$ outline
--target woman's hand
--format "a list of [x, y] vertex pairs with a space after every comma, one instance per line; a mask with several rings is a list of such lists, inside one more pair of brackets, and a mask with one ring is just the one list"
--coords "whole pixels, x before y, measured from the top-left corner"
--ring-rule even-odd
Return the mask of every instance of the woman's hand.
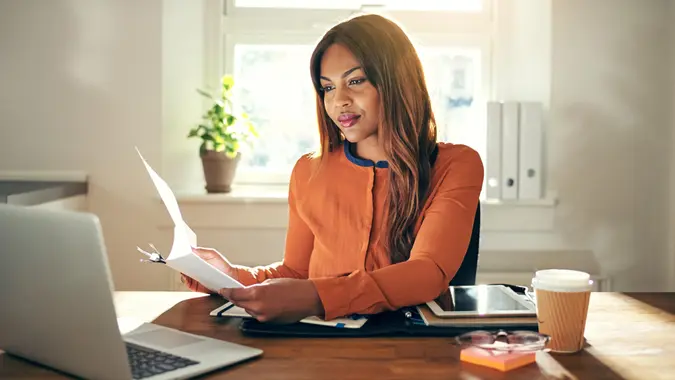
[[[236, 272], [230, 262], [219, 252], [215, 249], [211, 248], [198, 247], [193, 248], [193, 252], [197, 255], [220, 271], [237, 280]], [[216, 294], [215, 291], [211, 291], [195, 280], [182, 273], [181, 280], [190, 290], [210, 294]]]
[[243, 308], [252, 316], [262, 322], [289, 323], [296, 322], [308, 316], [324, 316], [324, 311], [321, 301], [314, 285], [310, 280], [282, 278], [266, 280], [262, 283], [243, 288], [231, 288], [221, 289], [219, 294], [237, 306]]

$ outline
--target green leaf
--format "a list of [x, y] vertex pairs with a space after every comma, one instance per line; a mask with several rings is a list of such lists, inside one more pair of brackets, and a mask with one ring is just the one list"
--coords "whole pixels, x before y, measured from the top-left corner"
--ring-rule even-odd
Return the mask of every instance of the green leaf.
[[212, 101], [212, 105], [201, 116], [202, 122], [196, 127], [189, 130], [188, 137], [197, 137], [201, 138], [200, 152], [211, 149], [216, 151], [225, 152], [232, 157], [236, 157], [243, 143], [250, 145], [253, 139], [260, 137], [248, 113], [234, 113], [233, 96], [234, 78], [230, 75], [224, 75], [221, 79], [221, 94], [220, 99], [207, 91], [197, 88], [198, 93]]
[[207, 98], [217, 104], [221, 106], [221, 107], [224, 106], [223, 102], [212, 95], [206, 91], [203, 90], [198, 88], [196, 91], [203, 96]]
[[204, 90], [197, 88], [196, 91], [203, 96], [211, 100], [216, 100], [210, 93]]

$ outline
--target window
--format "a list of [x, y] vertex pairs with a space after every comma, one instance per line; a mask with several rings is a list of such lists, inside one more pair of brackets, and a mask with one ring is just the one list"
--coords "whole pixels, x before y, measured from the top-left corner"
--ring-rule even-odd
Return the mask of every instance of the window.
[[303, 154], [315, 149], [318, 144], [315, 110], [315, 99], [314, 90], [308, 75], [308, 64], [313, 46], [304, 44], [243, 44], [235, 45], [234, 54], [235, 67], [234, 72], [238, 90], [237, 98], [260, 131], [260, 138], [256, 143], [255, 148], [244, 159], [243, 168], [261, 173], [272, 173], [287, 174], [289, 167]]
[[[428, 11], [448, 10], [453, 11], [480, 11], [482, 8], [482, 0], [427, 0], [415, 2], [408, 0], [385, 0], [381, 1], [367, 2], [373, 6], [382, 6], [389, 10]], [[234, 6], [244, 8], [272, 8], [277, 7], [307, 9], [349, 9], [356, 10], [362, 8], [364, 1], [344, 0], [340, 1], [318, 0], [303, 0], [285, 1], [273, 0], [234, 0]]]
[[486, 133], [484, 105], [490, 90], [490, 64], [491, 18], [488, 0], [387, 0], [373, 1], [366, 6], [360, 1], [297, 0], [293, 1], [257, 0], [228, 0], [225, 5], [223, 22], [224, 40], [223, 71], [234, 74], [238, 104], [252, 117], [262, 135], [252, 150], [245, 152], [235, 180], [239, 183], [287, 183], [293, 165], [300, 156], [319, 147], [314, 92], [309, 75], [309, 59], [316, 43], [329, 28], [357, 12], [378, 12], [395, 20], [403, 27], [415, 45], [422, 61], [439, 129], [439, 140], [470, 145], [485, 157]]

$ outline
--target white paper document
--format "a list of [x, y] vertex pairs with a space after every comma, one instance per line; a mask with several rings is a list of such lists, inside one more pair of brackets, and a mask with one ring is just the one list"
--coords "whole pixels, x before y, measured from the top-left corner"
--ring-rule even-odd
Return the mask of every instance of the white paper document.
[[197, 246], [197, 239], [195, 234], [183, 219], [176, 198], [168, 185], [151, 167], [136, 147], [136, 150], [156, 188], [174, 224], [174, 238], [170, 253], [165, 259], [166, 265], [194, 279], [207, 288], [215, 292], [223, 288], [242, 288], [242, 284], [213, 266], [194, 253], [192, 248]]

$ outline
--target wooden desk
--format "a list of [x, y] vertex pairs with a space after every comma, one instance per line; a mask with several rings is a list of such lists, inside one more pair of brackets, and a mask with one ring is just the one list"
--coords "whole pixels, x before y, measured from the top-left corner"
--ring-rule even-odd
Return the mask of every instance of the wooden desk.
[[[554, 355], [540, 353], [535, 364], [507, 373], [460, 362], [458, 349], [452, 345], [448, 338], [392, 338], [292, 339], [280, 338], [264, 339], [243, 336], [232, 322], [217, 322], [207, 313], [223, 303], [218, 298], [183, 292], [118, 292], [115, 297], [118, 313], [123, 321], [142, 320], [263, 349], [263, 357], [213, 373], [209, 378], [236, 379], [341, 379], [481, 379], [674, 379], [675, 373], [675, 293], [640, 293], [636, 294], [596, 293], [592, 294], [586, 334], [589, 345], [583, 352], [572, 355]], [[55, 379], [61, 376], [49, 370], [6, 355], [0, 355], [0, 378], [43, 379]]]

